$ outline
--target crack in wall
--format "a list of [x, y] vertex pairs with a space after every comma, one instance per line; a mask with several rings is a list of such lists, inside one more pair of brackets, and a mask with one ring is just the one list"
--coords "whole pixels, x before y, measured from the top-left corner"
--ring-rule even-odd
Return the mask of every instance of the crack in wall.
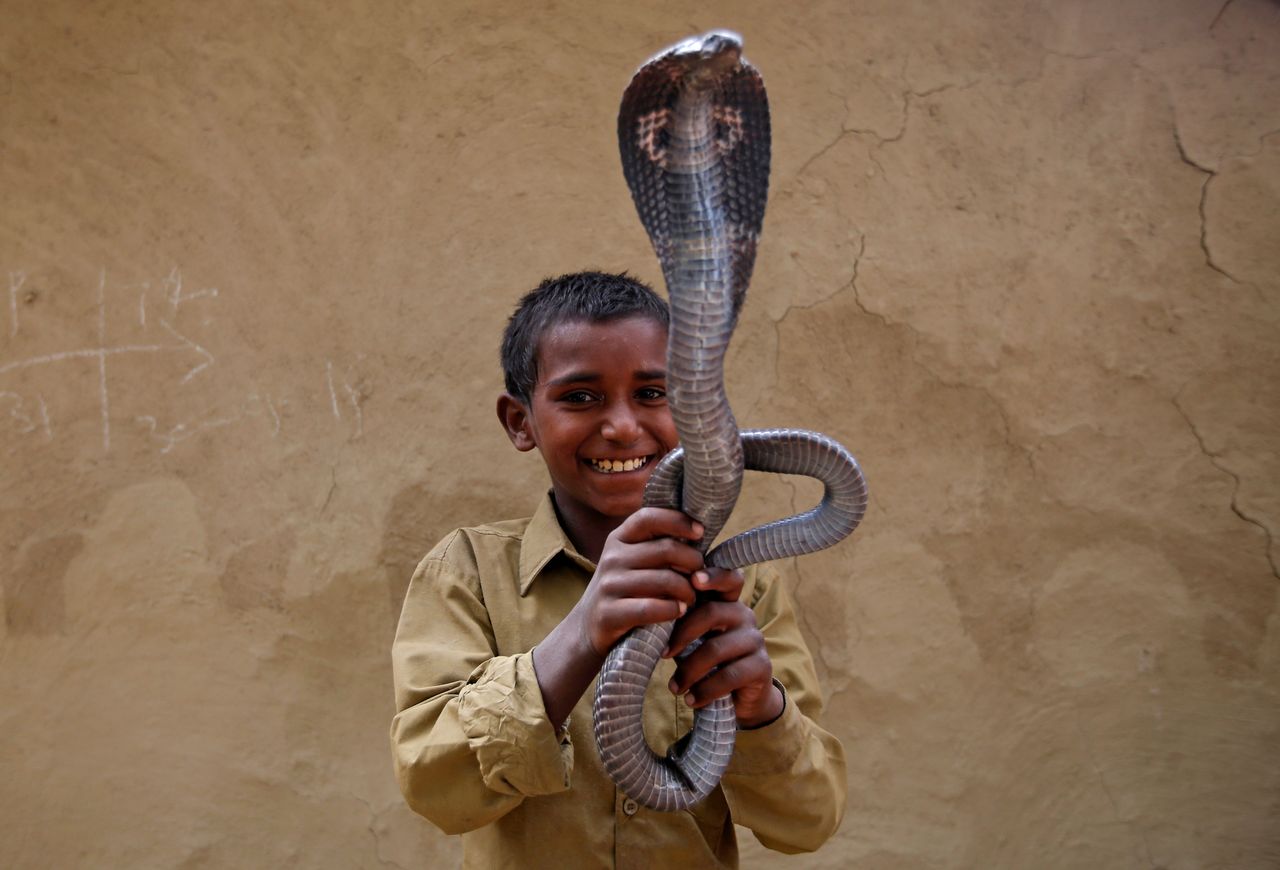
[[1015, 440], [1013, 436], [1011, 420], [1008, 412], [989, 387], [980, 383], [947, 379], [921, 360], [913, 347], [910, 356], [912, 361], [935, 383], [944, 388], [954, 390], [972, 390], [984, 397], [993, 408], [1000, 421], [1003, 444], [1011, 450], [1021, 454], [1032, 480], [1039, 480], [1039, 475], [1035, 462], [1032, 448]]
[[1208, 29], [1211, 34], [1216, 27], [1217, 27], [1227, 10], [1234, 2], [1234, 0], [1226, 0], [1220, 8], [1215, 16]]
[[1259, 147], [1245, 156], [1256, 156], [1265, 148], [1266, 140], [1274, 136], [1280, 135], [1280, 128], [1268, 131], [1258, 136]]
[[408, 870], [404, 866], [394, 860], [382, 857], [381, 849], [382, 843], [381, 838], [375, 826], [380, 816], [384, 813], [397, 807], [397, 802], [393, 802], [387, 805], [381, 811], [375, 809], [370, 801], [356, 793], [352, 792], [350, 796], [357, 800], [365, 806], [369, 813], [370, 817], [367, 828], [374, 841], [375, 851], [375, 856], [381, 865], [385, 867], [393, 867], [399, 870]]
[[842, 126], [841, 130], [834, 139], [806, 160], [795, 173], [797, 178], [803, 175], [811, 165], [822, 157], [831, 150], [850, 134], [859, 133], [865, 131], [856, 130]]
[[[775, 338], [773, 366], [773, 383], [775, 387], [779, 380], [780, 350], [782, 343], [781, 329], [784, 322], [794, 311], [813, 309], [830, 301], [845, 292], [852, 291], [856, 303], [859, 309], [889, 325], [884, 317], [867, 311], [858, 299], [856, 285], [860, 264], [866, 249], [866, 235], [860, 232], [858, 249], [853, 259], [851, 276], [847, 282], [831, 292], [815, 300], [804, 304], [794, 303], [787, 305], [782, 314], [772, 321]], [[797, 557], [788, 559], [793, 580], [794, 609], [798, 621], [810, 637], [817, 638], [821, 636], [810, 621], [806, 609], [800, 606], [799, 599], [800, 588], [806, 582]], [[789, 504], [792, 517], [800, 512], [796, 502], [798, 494], [794, 483], [785, 476], [780, 475], [781, 482], [790, 490]], [[828, 661], [820, 643], [817, 651], [828, 673], [828, 680], [840, 672], [840, 668]], [[855, 639], [850, 648], [856, 646], [861, 638], [861, 633], [855, 624], [854, 631]], [[847, 684], [837, 689], [837, 693], [846, 689]], [[829, 150], [830, 144], [824, 151]]]
[[1022, 454], [1033, 480], [1038, 478], [1031, 448], [1014, 440], [1012, 433], [1012, 425], [1006, 410], [987, 386], [974, 383], [948, 380], [932, 369], [920, 359], [916, 349], [924, 337], [910, 322], [903, 320], [891, 320], [885, 315], [869, 308], [862, 299], [857, 284], [858, 270], [865, 247], [865, 233], [861, 238], [858, 256], [855, 260], [853, 274], [848, 285], [841, 290], [850, 290], [855, 306], [863, 313], [878, 320], [886, 327], [899, 326], [904, 328], [916, 339], [909, 353], [911, 360], [935, 382], [949, 389], [974, 389], [983, 395], [994, 406], [1001, 421], [1004, 444]]
[[884, 314], [870, 309], [862, 299], [860, 290], [857, 285], [858, 269], [862, 254], [865, 249], [865, 237], [864, 235], [862, 248], [859, 253], [859, 261], [855, 265], [854, 273], [848, 287], [851, 293], [855, 305], [862, 313], [879, 321], [886, 327], [899, 326], [903, 327], [917, 339], [921, 337], [919, 332], [913, 325], [906, 321], [892, 321]]
[[1210, 172], [1201, 186], [1201, 193], [1198, 205], [1198, 212], [1200, 220], [1200, 230], [1199, 243], [1207, 265], [1213, 270], [1221, 274], [1237, 285], [1242, 282], [1222, 267], [1215, 261], [1208, 242], [1208, 218], [1206, 212], [1206, 205], [1210, 182], [1217, 176], [1215, 172]]
[[1182, 162], [1205, 175], [1201, 188], [1198, 209], [1200, 224], [1199, 244], [1204, 256], [1206, 264], [1212, 269], [1237, 284], [1243, 283], [1216, 262], [1209, 245], [1208, 236], [1208, 217], [1206, 211], [1206, 206], [1210, 183], [1217, 177], [1217, 171], [1202, 164], [1191, 157], [1186, 149], [1175, 117], [1173, 125], [1173, 134], [1176, 147]]
[[774, 321], [775, 341], [774, 370], [774, 384], [778, 382], [778, 370], [781, 341], [781, 325], [793, 311], [812, 309], [833, 299], [842, 293], [848, 292], [859, 311], [876, 320], [886, 327], [900, 326], [916, 339], [908, 353], [911, 360], [936, 383], [948, 389], [973, 389], [982, 394], [995, 409], [1000, 419], [1004, 444], [1021, 454], [1034, 481], [1038, 478], [1032, 448], [1015, 440], [1012, 431], [1012, 425], [1008, 412], [988, 387], [980, 384], [946, 379], [921, 360], [916, 349], [924, 337], [910, 322], [903, 320], [892, 320], [887, 316], [868, 307], [862, 299], [857, 283], [860, 264], [866, 250], [866, 234], [860, 234], [859, 249], [853, 263], [853, 272], [848, 283], [824, 297], [811, 303], [789, 305], [780, 317]]
[[[851, 127], [842, 121], [841, 129], [834, 139], [821, 148], [804, 162], [796, 172], [795, 177], [800, 177], [817, 161], [850, 135], [863, 135], [872, 137], [876, 142], [871, 152], [887, 144], [899, 142], [905, 135], [909, 122], [912, 98], [921, 99], [950, 90], [967, 90], [982, 83], [980, 78], [962, 83], [946, 83], [920, 91], [908, 89], [900, 95], [902, 103], [900, 123], [896, 132], [886, 137], [873, 128]], [[873, 155], [868, 155], [886, 177], [883, 168]], [[846, 116], [848, 112], [848, 104], [846, 99]]]
[[858, 249], [854, 256], [852, 267], [852, 274], [849, 280], [839, 286], [835, 289], [816, 299], [805, 303], [790, 303], [774, 323], [781, 324], [794, 311], [801, 311], [810, 310], [826, 303], [852, 288], [856, 297], [856, 283], [860, 263], [866, 247], [866, 235], [860, 233]]
[[318, 512], [318, 516], [323, 516], [328, 507], [337, 488], [336, 471], [336, 464], [330, 467], [331, 475], [331, 484], [321, 507]]
[[1119, 805], [1106, 778], [1103, 768], [1097, 761], [1091, 747], [1091, 741], [1080, 721], [1080, 713], [1078, 708], [1072, 703], [1073, 718], [1076, 730], [1081, 740], [1083, 751], [1112, 810], [1116, 821], [1136, 834], [1148, 865], [1153, 870], [1161, 870], [1160, 866], [1155, 862], [1146, 833], [1132, 823], [1123, 818]]
[[[1171, 105], [1171, 110], [1173, 114], [1172, 127], [1173, 136], [1177, 152], [1182, 162], [1205, 175], [1201, 187], [1198, 208], [1200, 224], [1199, 244], [1207, 266], [1237, 285], [1247, 284], [1229, 272], [1216, 261], [1209, 244], [1207, 202], [1210, 185], [1217, 176], [1218, 171], [1197, 160], [1191, 156], [1183, 141], [1176, 114]], [[1265, 133], [1260, 142], [1265, 140]]]
[[[792, 303], [787, 305], [780, 316], [772, 320], [775, 338], [773, 362], [773, 387], [779, 382], [780, 350], [782, 342], [781, 337], [781, 326], [793, 311], [813, 309], [830, 301], [846, 291], [853, 290], [855, 301], [857, 300], [856, 282], [860, 263], [866, 247], [866, 234], [859, 234], [859, 246], [852, 265], [852, 274], [849, 281], [816, 300], [806, 303]], [[863, 308], [859, 302], [858, 307]]]
[[1038, 83], [1044, 79], [1048, 60], [1051, 57], [1067, 60], [1081, 61], [1103, 59], [1116, 59], [1127, 60], [1134, 65], [1138, 66], [1137, 62], [1123, 52], [1112, 50], [1094, 53], [1086, 53], [1078, 54], [1060, 51], [1050, 48], [1043, 44], [1039, 44], [1041, 52], [1037, 71], [1034, 75], [1015, 78], [1009, 81], [1009, 86], [1014, 89], [1030, 84]]
[[1232, 490], [1230, 502], [1230, 509], [1240, 520], [1256, 527], [1263, 532], [1265, 543], [1264, 555], [1276, 579], [1280, 581], [1280, 567], [1273, 552], [1274, 536], [1271, 530], [1260, 520], [1246, 514], [1237, 501], [1241, 485], [1241, 478], [1221, 461], [1220, 455], [1213, 452], [1208, 448], [1203, 436], [1189, 414], [1179, 401], [1182, 390], [1170, 400], [1175, 408], [1185, 421], [1200, 449], [1214, 467], [1229, 477], [1232, 482]]

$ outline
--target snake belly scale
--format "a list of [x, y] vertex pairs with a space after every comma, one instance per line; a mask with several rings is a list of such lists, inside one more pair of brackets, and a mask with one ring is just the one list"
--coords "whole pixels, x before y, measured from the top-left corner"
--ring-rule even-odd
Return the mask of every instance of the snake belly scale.
[[[671, 308], [667, 366], [668, 401], [681, 445], [655, 467], [644, 494], [644, 505], [678, 508], [704, 525], [703, 548], [706, 564], [728, 569], [809, 553], [833, 545], [851, 533], [866, 511], [867, 487], [858, 463], [844, 447], [826, 436], [798, 429], [739, 431], [724, 389], [724, 358], [750, 280], [767, 200], [770, 154], [770, 119], [762, 77], [742, 56], [741, 38], [727, 31], [714, 31], [672, 46], [640, 67], [625, 91], [617, 122], [624, 174], [642, 222], [662, 266]], [[722, 698], [696, 711], [693, 729], [660, 757], [649, 748], [642, 729], [644, 691], [670, 638], [674, 622], [636, 628], [611, 650], [599, 676], [594, 703], [594, 732], [605, 769], [625, 794], [653, 810], [680, 810], [699, 802], [715, 788], [731, 759], [737, 727], [731, 698]], [[808, 512], [744, 532], [706, 552], [733, 510], [745, 469], [814, 476], [825, 484], [822, 502]]]

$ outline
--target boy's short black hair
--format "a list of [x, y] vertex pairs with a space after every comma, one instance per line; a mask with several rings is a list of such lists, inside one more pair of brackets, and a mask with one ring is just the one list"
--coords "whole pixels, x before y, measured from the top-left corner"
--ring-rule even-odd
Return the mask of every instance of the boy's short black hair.
[[504, 373], [506, 391], [528, 407], [537, 381], [537, 353], [540, 340], [546, 329], [554, 324], [577, 321], [600, 322], [631, 316], [649, 317], [667, 327], [670, 319], [668, 304], [648, 286], [624, 273], [616, 274], [586, 271], [543, 280], [539, 286], [521, 299], [504, 332], [501, 348], [501, 362]]

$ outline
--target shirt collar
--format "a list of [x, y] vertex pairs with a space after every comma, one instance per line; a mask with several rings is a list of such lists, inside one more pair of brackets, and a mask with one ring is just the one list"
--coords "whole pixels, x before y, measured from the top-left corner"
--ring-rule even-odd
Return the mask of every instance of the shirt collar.
[[521, 546], [519, 566], [519, 594], [525, 596], [533, 582], [550, 563], [561, 553], [588, 573], [593, 574], [596, 567], [590, 560], [578, 553], [559, 522], [551, 491], [547, 491], [525, 530]]

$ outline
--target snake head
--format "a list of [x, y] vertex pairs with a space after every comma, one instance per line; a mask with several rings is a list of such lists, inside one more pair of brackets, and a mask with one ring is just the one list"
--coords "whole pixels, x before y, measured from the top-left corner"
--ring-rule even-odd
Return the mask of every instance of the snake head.
[[657, 57], [677, 62], [683, 68], [684, 74], [692, 80], [714, 78], [738, 66], [742, 59], [742, 37], [737, 33], [726, 30], [713, 30], [699, 36], [688, 38], [667, 49]]

